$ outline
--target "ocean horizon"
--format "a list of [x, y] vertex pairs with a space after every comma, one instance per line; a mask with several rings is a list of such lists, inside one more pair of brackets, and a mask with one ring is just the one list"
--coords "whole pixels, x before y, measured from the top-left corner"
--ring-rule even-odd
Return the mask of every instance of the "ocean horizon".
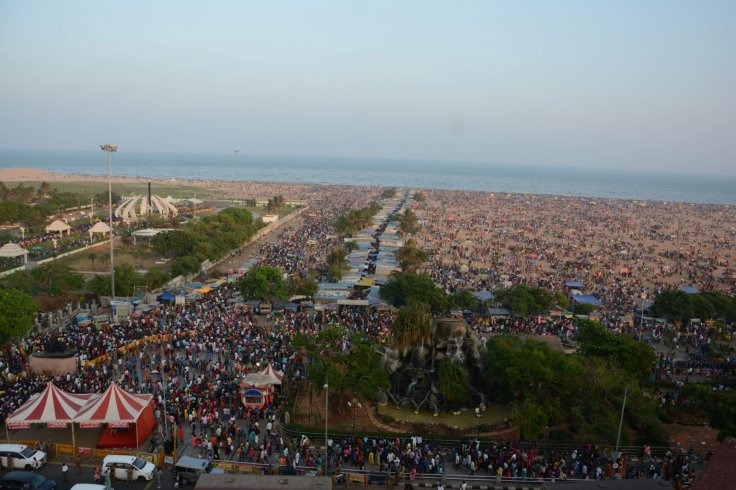
[[[444, 161], [379, 158], [285, 156], [224, 153], [194, 153], [121, 151], [113, 155], [112, 173], [116, 176], [162, 179], [237, 180], [323, 184], [368, 185], [474, 191], [520, 193], [635, 200], [644, 200], [736, 205], [736, 175], [634, 170], [503, 164], [457, 161]], [[0, 150], [0, 168], [21, 167], [35, 168], [61, 174], [107, 176], [106, 156], [100, 151], [48, 150]]]

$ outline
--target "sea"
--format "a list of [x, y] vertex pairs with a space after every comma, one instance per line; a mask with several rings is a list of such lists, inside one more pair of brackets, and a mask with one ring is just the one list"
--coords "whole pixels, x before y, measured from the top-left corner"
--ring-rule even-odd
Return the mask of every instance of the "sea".
[[[112, 155], [112, 174], [118, 176], [170, 179], [237, 180], [325, 184], [374, 185], [407, 188], [432, 188], [456, 190], [538, 194], [620, 199], [736, 205], [736, 174], [680, 173], [675, 172], [526, 165], [449, 161], [327, 157], [273, 156], [227, 153], [138, 152], [121, 150]], [[0, 150], [0, 167], [31, 167], [62, 174], [107, 175], [107, 158], [102, 151]]]

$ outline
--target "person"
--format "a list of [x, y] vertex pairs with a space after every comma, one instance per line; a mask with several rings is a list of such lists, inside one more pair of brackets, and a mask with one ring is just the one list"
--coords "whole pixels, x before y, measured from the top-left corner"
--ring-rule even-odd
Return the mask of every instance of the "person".
[[105, 482], [105, 486], [111, 488], [112, 486], [111, 475], [111, 471], [108, 471], [104, 476]]
[[127, 478], [127, 483], [129, 486], [132, 482], [133, 478], [133, 469], [132, 465], [128, 465], [127, 468], [126, 472]]
[[74, 462], [76, 469], [76, 474], [77, 476], [81, 475], [82, 471], [82, 468], [81, 455], [77, 452], [74, 457]]
[[65, 461], [62, 465], [61, 472], [62, 470], [63, 481], [68, 482], [68, 474], [69, 468]]
[[160, 489], [161, 489], [162, 478], [163, 474], [161, 469], [159, 468], [157, 468], [155, 474], [156, 479], [157, 483], [157, 488]]
[[14, 460], [12, 456], [8, 454], [6, 464], [8, 471], [13, 471], [14, 469]]
[[460, 488], [462, 489], [460, 490], [467, 490], [467, 483], [464, 481], [463, 481]]
[[94, 479], [95, 483], [99, 484], [101, 479], [101, 470], [99, 466], [96, 466], [94, 470]]

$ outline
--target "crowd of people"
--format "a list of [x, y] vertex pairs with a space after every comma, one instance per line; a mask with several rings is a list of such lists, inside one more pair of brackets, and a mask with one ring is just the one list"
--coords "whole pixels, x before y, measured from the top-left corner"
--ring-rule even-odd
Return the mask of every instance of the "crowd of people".
[[[185, 305], [162, 304], [146, 313], [100, 327], [70, 324], [55, 330], [33, 334], [17, 343], [4, 346], [0, 355], [0, 422], [52, 379], [62, 389], [79, 393], [101, 392], [113, 381], [128, 391], [153, 394], [160, 429], [169, 422], [175, 437], [208, 457], [269, 464], [339, 468], [346, 465], [374, 467], [406, 473], [441, 473], [450, 465], [458, 471], [508, 478], [577, 478], [639, 477], [642, 470], [650, 477], [689, 478], [687, 460], [678, 455], [648, 456], [646, 469], [608, 451], [587, 446], [569, 454], [544, 452], [503, 443], [483, 444], [473, 441], [448, 450], [416, 437], [407, 440], [365, 437], [328, 443], [328, 462], [309, 440], [286, 441], [277, 429], [280, 396], [266, 409], [246, 408], [238, 394], [245, 376], [269, 365], [289, 376], [306, 373], [305, 359], [291, 344], [298, 332], [312, 336], [332, 322], [346, 327], [346, 335], [335, 348], [349, 349], [349, 334], [364, 333], [378, 346], [388, 341], [396, 312], [380, 307], [301, 308], [275, 316], [259, 316], [245, 304], [233, 300], [237, 289], [228, 283]], [[709, 368], [696, 353], [709, 341], [707, 328], [693, 324], [675, 333], [653, 320], [641, 325], [620, 321], [621, 312], [635, 304], [641, 292], [688, 284], [733, 294], [736, 290], [734, 263], [735, 218], [720, 206], [644, 203], [540, 196], [430, 191], [416, 209], [423, 228], [416, 241], [431, 257], [425, 268], [436, 283], [447, 291], [492, 289], [496, 285], [529, 284], [559, 291], [568, 279], [580, 280], [604, 302], [604, 324], [623, 334], [644, 327], [651, 342], [673, 332], [675, 344], [694, 351], [684, 369]], [[341, 242], [334, 230], [335, 219], [352, 209], [364, 207], [381, 194], [377, 187], [348, 193], [338, 186], [297, 186], [281, 189], [309, 202], [309, 210], [260, 247], [257, 264], [272, 266], [301, 277], [325, 270], [325, 252]], [[470, 319], [471, 326], [486, 336], [502, 333], [552, 335], [568, 341], [575, 331], [575, 318], [504, 318], [489, 322], [480, 316]], [[29, 374], [28, 353], [46, 350], [69, 350], [79, 355], [79, 370], [74, 374], [56, 377]], [[675, 360], [661, 355], [654, 372], [664, 379], [677, 368]], [[166, 340], [140, 343], [135, 349], [123, 349], [134, 342], [163, 334]], [[153, 447], [171, 437], [159, 429]], [[665, 219], [672, 212], [683, 212], [683, 220]], [[733, 357], [724, 364], [732, 374], [736, 366]]]

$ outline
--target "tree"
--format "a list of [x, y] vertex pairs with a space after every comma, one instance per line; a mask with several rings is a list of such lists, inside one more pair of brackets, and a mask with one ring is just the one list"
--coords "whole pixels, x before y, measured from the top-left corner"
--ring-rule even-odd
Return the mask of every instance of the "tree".
[[265, 266], [261, 266], [251, 269], [239, 283], [239, 288], [245, 299], [255, 299], [272, 301], [275, 299], [286, 300], [286, 287], [280, 270], [276, 268]]
[[416, 241], [410, 238], [406, 242], [403, 247], [399, 248], [396, 252], [395, 256], [403, 272], [416, 272], [428, 258], [426, 252], [416, 247]]
[[527, 316], [544, 312], [554, 305], [559, 299], [548, 291], [543, 289], [535, 288], [522, 284], [508, 289], [499, 289], [493, 294], [504, 306], [516, 315], [523, 316]]
[[296, 295], [305, 296], [311, 299], [313, 299], [318, 290], [318, 285], [313, 277], [302, 277], [294, 276], [289, 280], [288, 291], [290, 295]]
[[413, 199], [418, 202], [421, 202], [426, 200], [426, 197], [422, 191], [416, 191], [413, 196]]
[[587, 357], [598, 357], [621, 369], [641, 382], [650, 378], [656, 358], [654, 351], [649, 345], [639, 342], [632, 338], [624, 335], [616, 335], [608, 331], [596, 322], [585, 319], [578, 321], [578, 333], [577, 337], [580, 347], [580, 352]]
[[191, 254], [194, 250], [198, 243], [195, 235], [188, 231], [184, 230], [172, 230], [156, 234], [151, 240], [151, 246], [157, 253], [167, 257], [182, 257]]
[[37, 311], [37, 306], [32, 297], [24, 292], [12, 289], [0, 289], [0, 347], [12, 339], [23, 338], [28, 335], [33, 325], [33, 318]]
[[199, 272], [201, 265], [201, 260], [196, 256], [192, 255], [188, 255], [183, 257], [180, 257], [172, 261], [171, 271], [172, 275], [177, 276], [181, 275], [184, 276]]
[[466, 400], [469, 392], [469, 384], [466, 372], [461, 365], [449, 358], [445, 357], [438, 364], [437, 382], [439, 391], [446, 399], [450, 404], [457, 404]]
[[145, 274], [143, 278], [144, 283], [149, 290], [157, 289], [165, 284], [171, 277], [169, 273], [158, 267], [151, 267]]
[[451, 308], [458, 308], [463, 310], [478, 311], [478, 299], [468, 290], [463, 290], [453, 294], [449, 296], [449, 304]]
[[408, 303], [401, 307], [394, 322], [393, 329], [393, 344], [399, 347], [407, 347], [412, 345], [423, 339], [431, 337], [431, 324], [432, 318], [430, 309], [428, 304], [410, 298]]
[[410, 209], [406, 209], [404, 213], [398, 217], [399, 225], [399, 230], [402, 235], [414, 235], [420, 231], [420, 227], [417, 221], [415, 213]]
[[445, 311], [447, 308], [447, 300], [446, 293], [435, 285], [429, 275], [425, 274], [410, 273], [405, 273], [393, 274], [389, 279], [385, 285], [381, 287], [380, 292], [381, 298], [385, 299], [395, 306], [400, 307], [412, 299], [429, 304], [432, 311], [437, 312]]

